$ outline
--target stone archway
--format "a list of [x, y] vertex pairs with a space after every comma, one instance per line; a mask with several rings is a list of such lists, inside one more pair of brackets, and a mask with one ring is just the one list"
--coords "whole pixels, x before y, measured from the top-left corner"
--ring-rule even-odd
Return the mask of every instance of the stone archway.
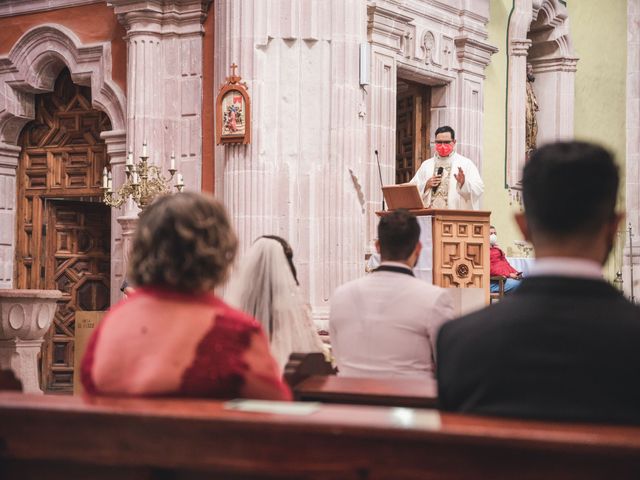
[[[44, 24], [29, 30], [17, 41], [8, 54], [0, 59], [0, 125], [0, 222], [11, 227], [0, 229], [0, 288], [13, 288], [15, 280], [16, 223], [18, 201], [23, 202], [22, 198], [18, 199], [17, 190], [20, 181], [16, 176], [21, 149], [19, 139], [24, 126], [35, 118], [35, 101], [36, 95], [53, 91], [56, 80], [64, 68], [68, 69], [71, 82], [88, 90], [87, 98], [91, 98], [90, 107], [107, 115], [109, 125], [99, 129], [99, 135], [106, 145], [106, 162], [124, 162], [126, 129], [125, 100], [124, 92], [112, 81], [111, 43], [107, 42], [90, 44], [83, 44], [73, 32], [60, 25]], [[119, 231], [112, 229], [111, 236], [107, 241], [112, 244]], [[114, 226], [117, 212], [112, 210], [110, 223]], [[89, 288], [89, 297], [95, 298], [93, 284]], [[62, 205], [55, 209], [56, 213], [64, 214]], [[112, 264], [115, 259], [112, 251]]]
[[[16, 171], [20, 150], [18, 138], [23, 128], [35, 115], [34, 95], [52, 91], [57, 77], [64, 68], [68, 68], [74, 83], [91, 89], [92, 107], [107, 114], [112, 129], [101, 134], [107, 145], [107, 153], [112, 164], [115, 159], [123, 162], [125, 154], [126, 121], [125, 96], [121, 89], [113, 82], [111, 74], [112, 64], [110, 42], [83, 44], [73, 32], [60, 25], [44, 24], [27, 31], [15, 44], [8, 55], [0, 58], [0, 84], [3, 94], [0, 98], [0, 188], [4, 194], [0, 198], [0, 222], [6, 225], [16, 225]], [[2, 229], [0, 236], [0, 289], [13, 287], [14, 257], [16, 243], [15, 229]]]
[[534, 87], [540, 108], [538, 115], [538, 144], [562, 138], [568, 138], [573, 135], [574, 117], [574, 89], [576, 66], [578, 59], [574, 54], [570, 34], [567, 8], [558, 0], [515, 0], [508, 27], [509, 61], [508, 65], [506, 179], [506, 187], [519, 189], [522, 170], [525, 162], [525, 117], [526, 63], [530, 62], [533, 66], [536, 80]]

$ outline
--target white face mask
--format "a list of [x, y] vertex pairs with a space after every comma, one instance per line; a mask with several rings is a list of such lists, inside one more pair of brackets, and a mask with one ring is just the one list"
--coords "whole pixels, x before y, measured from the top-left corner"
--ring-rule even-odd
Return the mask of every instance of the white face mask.
[[490, 245], [494, 246], [495, 245], [497, 244], [497, 235], [495, 234], [490, 234], [489, 239]]

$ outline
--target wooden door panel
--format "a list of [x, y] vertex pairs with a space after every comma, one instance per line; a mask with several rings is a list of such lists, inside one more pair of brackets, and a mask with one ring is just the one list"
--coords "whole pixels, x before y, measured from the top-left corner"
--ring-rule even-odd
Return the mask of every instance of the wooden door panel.
[[406, 94], [402, 97], [398, 98], [397, 111], [396, 136], [396, 183], [406, 183], [413, 177], [414, 139], [415, 124], [414, 101], [414, 96], [411, 94]]
[[[42, 385], [45, 390], [72, 391], [73, 349], [75, 312], [80, 309], [107, 309], [109, 302], [110, 209], [101, 203], [101, 173], [107, 162], [106, 146], [100, 138], [100, 132], [112, 129], [108, 117], [103, 113], [91, 108], [90, 88], [73, 84], [69, 71], [64, 69], [56, 81], [53, 92], [36, 96], [35, 120], [29, 123], [21, 133], [20, 142], [22, 149], [18, 170], [18, 218], [15, 283], [18, 288], [36, 289], [43, 288], [57, 288], [63, 292], [63, 298], [59, 303], [51, 330], [47, 335], [42, 354]], [[96, 200], [92, 202], [68, 201], [74, 200]]]
[[73, 354], [75, 323], [75, 313], [80, 310], [106, 310], [109, 306], [110, 222], [104, 220], [109, 217], [109, 208], [101, 203], [56, 201], [48, 202], [48, 237], [46, 281], [49, 288], [57, 288], [63, 292], [63, 296], [58, 302], [58, 308], [54, 316], [53, 327], [43, 349], [50, 368], [42, 372], [44, 383], [49, 390], [71, 390], [74, 369]]
[[406, 183], [414, 176], [422, 161], [430, 157], [429, 141], [430, 93], [430, 87], [401, 80], [398, 80], [398, 91], [396, 117], [396, 183]]

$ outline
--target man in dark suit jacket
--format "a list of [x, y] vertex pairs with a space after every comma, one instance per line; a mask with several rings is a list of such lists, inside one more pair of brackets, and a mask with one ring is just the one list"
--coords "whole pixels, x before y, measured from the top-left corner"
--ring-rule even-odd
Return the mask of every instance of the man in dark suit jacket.
[[525, 213], [516, 215], [516, 220], [526, 239], [534, 244], [537, 260], [531, 273], [514, 293], [497, 304], [443, 325], [437, 340], [439, 401], [442, 409], [480, 414], [556, 420], [640, 423], [640, 308], [628, 301], [602, 277], [601, 268], [612, 248], [621, 215], [614, 213], [620, 176], [610, 153], [599, 146], [577, 142], [549, 144], [536, 151], [525, 167], [523, 177], [523, 197]]

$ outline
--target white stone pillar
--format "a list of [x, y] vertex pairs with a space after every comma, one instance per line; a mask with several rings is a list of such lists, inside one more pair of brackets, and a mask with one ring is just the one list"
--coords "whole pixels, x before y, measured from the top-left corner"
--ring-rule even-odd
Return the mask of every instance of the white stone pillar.
[[[558, 140], [573, 140], [574, 134], [575, 73], [577, 69], [577, 58], [554, 58], [549, 60], [539, 61], [534, 61], [533, 66], [536, 79], [534, 85], [534, 89], [539, 107], [537, 115], [538, 125], [537, 145], [541, 145]], [[543, 92], [555, 92], [555, 95], [541, 94]]]
[[301, 284], [306, 291], [316, 318], [327, 317], [329, 295], [338, 285], [357, 276], [363, 271], [364, 223], [364, 205], [360, 200], [350, 170], [363, 189], [364, 120], [360, 114], [364, 99], [358, 82], [359, 44], [365, 40], [366, 4], [359, 0], [285, 0], [274, 2], [259, 0], [223, 0], [216, 3], [216, 88], [222, 84], [231, 64], [235, 62], [252, 98], [252, 144], [247, 146], [220, 146], [216, 153], [216, 192], [223, 197], [238, 231], [242, 247], [246, 248], [258, 235], [279, 234], [290, 241], [294, 250]]
[[[109, 152], [118, 152], [115, 157], [111, 157], [114, 179], [114, 189], [119, 188], [125, 180], [124, 165], [127, 152], [132, 149], [135, 163], [139, 161], [144, 141], [148, 144], [149, 163], [160, 166], [164, 176], [168, 177], [171, 153], [175, 153], [178, 171], [183, 174], [186, 189], [199, 191], [201, 187], [202, 137], [202, 64], [203, 24], [211, 0], [151, 0], [135, 3], [125, 0], [109, 0], [127, 33], [127, 123], [126, 142], [120, 137], [113, 137]], [[121, 298], [120, 286], [126, 275], [128, 253], [137, 218], [138, 209], [132, 201], [128, 201], [119, 209], [114, 209], [112, 216], [112, 248], [111, 297], [113, 303]]]
[[[364, 167], [366, 172], [365, 181], [363, 188], [367, 194], [366, 213], [366, 225], [367, 253], [374, 253], [374, 240], [377, 236], [378, 219], [374, 212], [382, 210], [382, 203], [381, 176], [383, 185], [396, 184], [395, 172], [396, 168], [396, 120], [397, 98], [397, 75], [395, 59], [381, 48], [374, 44], [372, 48], [371, 71], [371, 81], [367, 98], [367, 128], [369, 135]], [[376, 149], [378, 154], [376, 162]], [[378, 167], [378, 160], [380, 165], [380, 171]]]
[[3, 225], [0, 229], [0, 289], [12, 288], [13, 284], [14, 257], [15, 253], [16, 197], [17, 197], [16, 184], [16, 174], [19, 156], [21, 148], [17, 146], [6, 144], [0, 144], [0, 225]]
[[[124, 278], [124, 270], [126, 267], [122, 247], [122, 230], [117, 219], [124, 214], [125, 208], [125, 204], [119, 208], [112, 208], [111, 213], [111, 259], [110, 282], [110, 293], [111, 305], [115, 304], [121, 297], [119, 288]], [[126, 146], [126, 132], [122, 131], [106, 131], [101, 133], [101, 138], [106, 142], [110, 168], [113, 178], [114, 185], [122, 185], [125, 179], [124, 166], [127, 151]]]
[[520, 187], [522, 173], [520, 168], [524, 165], [526, 138], [526, 95], [520, 92], [526, 92], [526, 71], [527, 55], [532, 41], [528, 39], [512, 39], [510, 43], [508, 79], [508, 105], [507, 116], [508, 120], [507, 131], [507, 179], [510, 187]]
[[[126, 277], [132, 243], [137, 223], [138, 217], [135, 215], [125, 215], [117, 218], [116, 220], [121, 234], [119, 248], [119, 253], [121, 254], [122, 262], [122, 268], [118, 282], [115, 286], [118, 290], [117, 294], [119, 299], [123, 295], [119, 290], [122, 282]], [[112, 292], [114, 286], [112, 284]]]
[[457, 129], [456, 135], [459, 139], [456, 148], [459, 153], [469, 158], [477, 165], [478, 169], [482, 172], [483, 116], [484, 107], [483, 102], [484, 97], [483, 84], [485, 76], [485, 69], [489, 64], [491, 56], [499, 50], [497, 48], [483, 41], [467, 36], [460, 36], [455, 39], [456, 52], [460, 68], [455, 84], [457, 101], [454, 115], [457, 119], [456, 123]]
[[160, 165], [165, 173], [169, 166], [170, 154], [174, 152], [187, 189], [200, 191], [201, 181], [202, 134], [202, 48], [203, 24], [211, 0], [150, 0], [134, 3], [129, 0], [108, 0], [127, 32], [126, 38], [128, 51], [127, 80], [127, 150], [132, 149], [136, 162], [141, 153], [143, 142], [147, 141], [151, 164]]
[[0, 369], [11, 369], [22, 383], [24, 393], [43, 393], [39, 387], [38, 358], [44, 336], [51, 324], [57, 307], [57, 300], [62, 297], [62, 292], [55, 290], [8, 290], [0, 290]]
[[[634, 249], [630, 253], [628, 234], [625, 243], [623, 267], [624, 279], [624, 288], [627, 295], [631, 294], [631, 280], [630, 269], [633, 262], [634, 289], [634, 297], [640, 301], [640, 34], [637, 29], [640, 24], [640, 0], [628, 0], [627, 9], [627, 72], [626, 153], [626, 201], [627, 223], [620, 228], [627, 228], [629, 223], [634, 233], [633, 241]], [[633, 258], [629, 254], [633, 253]]]

